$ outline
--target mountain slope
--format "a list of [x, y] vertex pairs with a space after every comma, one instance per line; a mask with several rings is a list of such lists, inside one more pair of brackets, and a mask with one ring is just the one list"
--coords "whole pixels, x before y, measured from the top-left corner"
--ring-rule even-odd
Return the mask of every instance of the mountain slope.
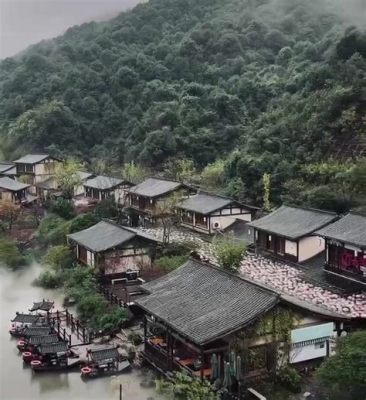
[[345, 24], [326, 0], [304, 2], [299, 0], [152, 0], [106, 23], [91, 23], [70, 29], [61, 37], [35, 46], [17, 59], [7, 59], [0, 64], [0, 133], [4, 138], [3, 150], [16, 154], [23, 149], [50, 150], [62, 154], [71, 153], [85, 159], [98, 158], [119, 162], [134, 160], [157, 168], [169, 157], [190, 157], [201, 167], [220, 158], [227, 158], [227, 173], [229, 178], [246, 186], [244, 197], [254, 199], [258, 198], [260, 179], [264, 172], [271, 172], [279, 196], [283, 183], [295, 177], [301, 165], [318, 161], [332, 154], [331, 147], [343, 135], [358, 137], [364, 135], [365, 129], [362, 108], [365, 102], [363, 82], [365, 76], [366, 34]]

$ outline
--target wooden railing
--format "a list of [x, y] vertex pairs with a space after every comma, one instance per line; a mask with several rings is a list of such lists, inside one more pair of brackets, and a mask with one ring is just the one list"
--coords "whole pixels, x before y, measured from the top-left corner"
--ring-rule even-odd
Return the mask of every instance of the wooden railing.
[[157, 346], [153, 345], [148, 342], [145, 342], [144, 351], [144, 353], [150, 361], [152, 361], [159, 367], [165, 371], [169, 371], [169, 361], [167, 352]]
[[54, 312], [47, 314], [47, 318], [49, 323], [63, 340], [68, 340], [71, 347], [73, 345], [72, 340], [72, 336], [74, 335], [84, 344], [89, 344], [92, 340], [94, 336], [93, 333], [80, 323], [79, 319], [78, 319], [71, 313], [67, 309], [62, 311], [58, 310]]

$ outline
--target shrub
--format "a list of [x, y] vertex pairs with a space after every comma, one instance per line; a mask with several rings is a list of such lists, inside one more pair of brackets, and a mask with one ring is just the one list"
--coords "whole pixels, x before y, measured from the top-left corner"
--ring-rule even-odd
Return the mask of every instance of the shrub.
[[279, 383], [290, 390], [297, 393], [301, 390], [301, 376], [298, 371], [294, 368], [289, 366], [290, 365], [288, 365], [281, 367], [277, 372], [276, 380]]
[[105, 312], [107, 308], [108, 304], [102, 295], [94, 292], [90, 292], [82, 291], [82, 296], [79, 297], [77, 306], [77, 310], [79, 317], [81, 321], [88, 324], [95, 329], [98, 329], [98, 320]]
[[98, 320], [98, 329], [104, 331], [102, 332], [111, 333], [116, 330], [121, 328], [123, 324], [127, 319], [128, 315], [126, 309], [120, 308], [115, 308], [115, 309], [111, 311], [107, 314], [100, 316]]
[[218, 239], [215, 239], [213, 243], [214, 247], [214, 253], [220, 264], [223, 268], [233, 272], [236, 272], [240, 267], [240, 263], [245, 253], [246, 248], [245, 243], [235, 239], [233, 236], [225, 236]]
[[318, 379], [322, 382], [329, 392], [329, 398], [336, 399], [349, 400], [363, 399], [366, 392], [366, 331], [357, 331], [344, 338], [338, 339], [335, 355], [329, 358], [322, 364], [317, 372]]
[[114, 201], [114, 199], [107, 199], [98, 203], [95, 208], [94, 211], [95, 216], [99, 219], [106, 218], [110, 218], [112, 219], [118, 217], [118, 211]]
[[60, 273], [53, 271], [48, 270], [44, 270], [37, 279], [36, 278], [35, 284], [48, 289], [53, 289], [62, 287], [63, 283], [62, 277], [61, 277]]
[[12, 268], [14, 268], [23, 265], [25, 262], [25, 258], [23, 257], [15, 243], [5, 239], [0, 239], [0, 263], [2, 263]]
[[69, 234], [83, 230], [88, 228], [94, 225], [98, 222], [98, 219], [94, 214], [88, 213], [84, 214], [82, 214], [77, 216], [70, 221], [69, 230]]
[[140, 335], [136, 333], [131, 333], [128, 335], [128, 339], [133, 345], [137, 346], [141, 344], [142, 343], [142, 339]]
[[190, 376], [184, 373], [177, 372], [172, 380], [157, 380], [156, 385], [157, 391], [171, 398], [178, 400], [218, 400], [219, 396], [215, 392], [213, 386], [206, 380], [201, 381], [200, 379]]
[[161, 269], [166, 272], [169, 272], [174, 270], [180, 266], [187, 260], [187, 256], [163, 256], [155, 260], [155, 265]]
[[67, 200], [61, 197], [57, 199], [57, 200], [53, 205], [51, 209], [53, 213], [54, 213], [67, 220], [68, 220], [72, 219], [75, 215], [74, 209], [70, 201]]
[[[39, 242], [44, 245], [47, 245], [55, 240], [55, 236], [54, 231], [57, 231], [60, 227], [64, 226], [66, 221], [58, 216], [53, 214], [50, 214], [44, 218], [41, 222], [36, 234], [36, 236]], [[63, 242], [65, 239], [63, 237]]]
[[68, 246], [62, 245], [56, 245], [58, 246], [51, 247], [43, 259], [44, 263], [45, 263], [56, 269], [63, 269], [67, 268], [71, 266], [74, 260], [73, 254]]

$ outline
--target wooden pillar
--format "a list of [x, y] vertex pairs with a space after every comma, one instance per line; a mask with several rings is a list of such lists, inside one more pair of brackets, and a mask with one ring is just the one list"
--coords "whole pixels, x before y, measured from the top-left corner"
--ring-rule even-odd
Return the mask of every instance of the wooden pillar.
[[200, 351], [201, 363], [200, 375], [202, 382], [204, 378], [204, 352], [202, 347], [200, 347]]
[[144, 314], [143, 322], [144, 330], [144, 341], [146, 344], [147, 328], [147, 321], [146, 314]]

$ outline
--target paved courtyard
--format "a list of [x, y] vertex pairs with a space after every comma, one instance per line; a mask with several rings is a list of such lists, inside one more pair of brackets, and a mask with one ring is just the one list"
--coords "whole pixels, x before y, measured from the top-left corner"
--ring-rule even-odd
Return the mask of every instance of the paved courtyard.
[[[293, 267], [282, 262], [274, 261], [266, 257], [247, 253], [242, 259], [240, 272], [243, 277], [264, 285], [274, 290], [279, 293], [291, 296], [305, 302], [351, 318], [366, 318], [366, 292], [356, 292], [348, 294], [343, 294], [335, 287], [321, 283], [317, 284], [313, 279], [307, 279], [305, 269]], [[209, 242], [204, 240], [198, 235], [187, 231], [173, 230], [170, 236], [170, 242], [190, 242], [195, 243], [202, 258], [214, 264], [218, 264], [214, 252], [213, 246]], [[146, 233], [160, 240], [163, 236], [161, 228], [140, 228]]]

